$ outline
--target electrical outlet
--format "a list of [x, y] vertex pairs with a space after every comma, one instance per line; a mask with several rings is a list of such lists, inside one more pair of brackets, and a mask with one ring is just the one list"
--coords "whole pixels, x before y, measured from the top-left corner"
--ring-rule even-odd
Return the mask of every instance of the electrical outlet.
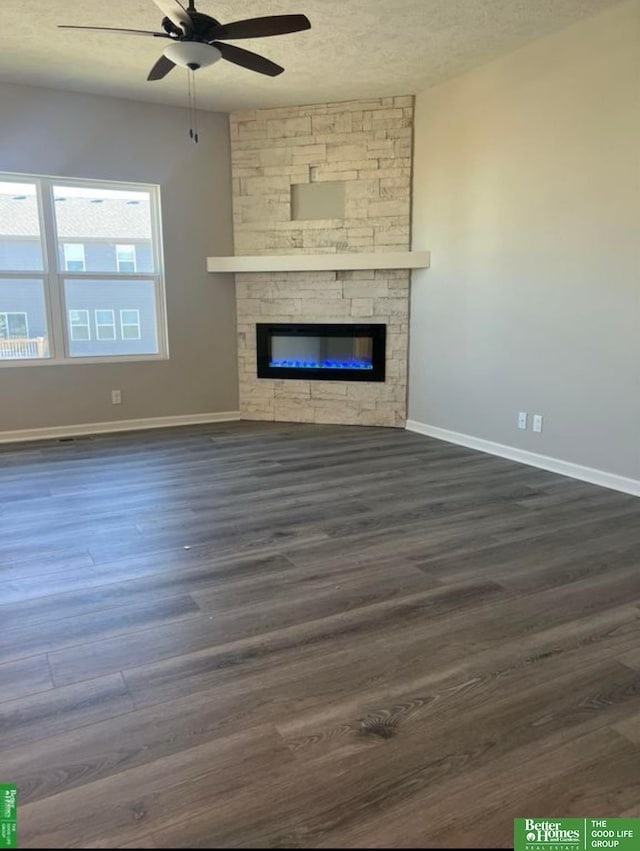
[[527, 430], [527, 419], [528, 417], [527, 412], [520, 411], [518, 415], [518, 428], [523, 430]]
[[121, 404], [122, 401], [121, 390], [117, 389], [111, 390], [111, 398], [112, 404]]
[[533, 431], [538, 433], [542, 432], [543, 426], [543, 415], [533, 415], [533, 422], [532, 427]]

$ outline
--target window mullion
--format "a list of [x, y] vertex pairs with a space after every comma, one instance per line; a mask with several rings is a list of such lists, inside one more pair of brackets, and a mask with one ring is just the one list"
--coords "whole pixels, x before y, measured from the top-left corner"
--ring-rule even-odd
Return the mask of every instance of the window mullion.
[[49, 319], [50, 333], [50, 354], [52, 359], [62, 361], [65, 357], [65, 328], [63, 314], [64, 307], [61, 277], [58, 273], [58, 264], [57, 247], [58, 243], [54, 207], [52, 182], [47, 179], [41, 179], [39, 183], [40, 189], [43, 227], [42, 231], [43, 249], [45, 260], [45, 294]]

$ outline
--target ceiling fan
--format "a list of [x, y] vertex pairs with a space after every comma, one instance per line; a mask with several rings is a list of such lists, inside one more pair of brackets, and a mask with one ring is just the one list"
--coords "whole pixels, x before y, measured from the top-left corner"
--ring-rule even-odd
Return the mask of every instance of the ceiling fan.
[[277, 76], [283, 72], [284, 68], [268, 59], [245, 49], [224, 42], [228, 40], [273, 36], [310, 29], [311, 25], [307, 17], [301, 14], [266, 16], [223, 24], [214, 18], [196, 10], [194, 0], [189, 0], [186, 8], [177, 0], [152, 0], [164, 15], [161, 25], [163, 31], [151, 31], [122, 28], [63, 25], [59, 28], [101, 31], [169, 39], [171, 43], [166, 48], [147, 76], [150, 81], [162, 79], [177, 65], [193, 71], [212, 64], [221, 58], [256, 72], [270, 76]]

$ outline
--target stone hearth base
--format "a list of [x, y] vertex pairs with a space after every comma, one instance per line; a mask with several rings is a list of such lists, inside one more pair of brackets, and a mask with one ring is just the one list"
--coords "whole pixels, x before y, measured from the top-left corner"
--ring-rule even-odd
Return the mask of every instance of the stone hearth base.
[[[406, 418], [409, 283], [410, 271], [388, 271], [253, 273], [236, 275], [241, 416], [247, 419], [405, 427]], [[256, 373], [256, 345], [255, 326], [257, 322], [385, 323], [387, 327], [386, 378], [385, 383], [365, 382], [258, 379]]]

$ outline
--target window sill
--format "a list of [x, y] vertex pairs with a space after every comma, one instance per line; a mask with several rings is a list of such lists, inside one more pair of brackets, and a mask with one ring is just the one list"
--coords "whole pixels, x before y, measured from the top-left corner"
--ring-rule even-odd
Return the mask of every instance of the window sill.
[[122, 356], [108, 356], [68, 358], [63, 360], [47, 358], [39, 359], [12, 359], [0, 360], [0, 369], [13, 367], [68, 366], [93, 364], [92, 365], [123, 363], [165, 361], [169, 360], [169, 354], [154, 355]]

